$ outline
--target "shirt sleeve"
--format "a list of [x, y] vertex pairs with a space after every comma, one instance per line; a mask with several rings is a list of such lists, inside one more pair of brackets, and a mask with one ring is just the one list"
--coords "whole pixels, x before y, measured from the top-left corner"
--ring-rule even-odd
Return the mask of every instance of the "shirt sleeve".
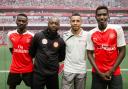
[[29, 54], [30, 54], [32, 58], [34, 58], [36, 53], [37, 47], [37, 42], [38, 44], [37, 40], [38, 42], [37, 35], [36, 33], [32, 39], [29, 50]]
[[87, 39], [87, 50], [94, 50], [94, 47], [93, 43], [91, 39], [91, 34], [92, 33], [88, 32]]
[[59, 50], [59, 54], [58, 59], [59, 57], [59, 62], [62, 62], [65, 58], [65, 50], [66, 46], [64, 40], [62, 38], [61, 42], [61, 46]]
[[121, 26], [120, 25], [117, 29], [117, 47], [125, 46], [126, 44], [124, 34], [123, 30]]

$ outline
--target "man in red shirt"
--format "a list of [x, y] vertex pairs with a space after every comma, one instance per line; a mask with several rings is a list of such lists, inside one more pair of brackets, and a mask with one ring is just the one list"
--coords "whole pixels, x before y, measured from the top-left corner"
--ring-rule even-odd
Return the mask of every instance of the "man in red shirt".
[[92, 72], [92, 89], [107, 89], [108, 86], [108, 89], [122, 89], [122, 79], [121, 75], [120, 68], [119, 66], [124, 58], [125, 54], [125, 45], [126, 45], [123, 31], [121, 26], [115, 25], [113, 25], [107, 24], [109, 17], [109, 12], [107, 7], [105, 6], [99, 6], [96, 10], [96, 19], [98, 23], [98, 26], [89, 32], [88, 40], [87, 45], [87, 52], [88, 58], [93, 67]]
[[26, 27], [28, 23], [28, 19], [26, 15], [24, 14], [18, 14], [17, 17], [16, 21], [17, 27], [17, 29], [13, 31], [8, 32], [7, 37], [8, 35], [8, 44], [10, 51], [12, 54], [12, 62], [10, 67], [10, 71], [8, 77], [7, 84], [9, 85], [9, 89], [16, 89], [16, 86], [20, 84], [22, 80], [24, 81], [26, 85], [31, 87], [32, 81], [33, 64], [31, 56], [29, 54], [29, 50], [28, 52], [30, 45], [30, 43], [33, 37], [33, 34], [31, 32], [27, 31], [27, 28]]

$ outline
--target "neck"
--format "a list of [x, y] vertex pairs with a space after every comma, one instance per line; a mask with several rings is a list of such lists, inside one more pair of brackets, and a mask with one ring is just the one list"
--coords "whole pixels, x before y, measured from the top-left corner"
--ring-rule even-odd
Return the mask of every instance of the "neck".
[[98, 25], [98, 28], [102, 31], [104, 31], [106, 29], [107, 25]]
[[26, 29], [19, 29], [16, 31], [20, 34], [24, 34], [22, 33], [26, 32]]
[[81, 27], [79, 30], [73, 30], [72, 28], [71, 32], [75, 35], [78, 35], [81, 31]]

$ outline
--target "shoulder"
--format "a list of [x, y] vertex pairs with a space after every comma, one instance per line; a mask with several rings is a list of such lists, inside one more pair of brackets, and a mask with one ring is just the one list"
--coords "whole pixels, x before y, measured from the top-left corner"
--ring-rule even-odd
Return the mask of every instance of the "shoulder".
[[82, 35], [85, 36], [88, 34], [88, 31], [82, 30]]
[[34, 33], [33, 33], [29, 31], [27, 31], [27, 35], [28, 34], [32, 36], [34, 36]]
[[91, 35], [97, 31], [98, 31], [98, 28], [96, 27], [91, 30], [87, 32], [89, 33], [87, 34]]
[[114, 30], [118, 33], [123, 32], [123, 28], [119, 25], [111, 24], [109, 24], [108, 27], [109, 28]]
[[62, 37], [58, 37], [58, 40], [62, 42], [63, 42], [63, 38]]
[[69, 35], [70, 31], [65, 31], [63, 34], [63, 36], [69, 36], [70, 34]]
[[62, 37], [58, 37], [58, 41], [61, 45], [65, 44], [65, 43]]
[[10, 31], [6, 34], [9, 36], [14, 33], [17, 33], [17, 30], [12, 30], [14, 31]]
[[109, 23], [108, 28], [114, 29], [117, 30], [123, 29], [122, 28], [120, 25], [110, 24]]
[[62, 37], [64, 40], [71, 36], [72, 35], [71, 30], [64, 32]]
[[42, 31], [35, 33], [35, 35], [33, 36], [39, 37], [37, 36], [42, 36], [43, 32], [44, 31]]

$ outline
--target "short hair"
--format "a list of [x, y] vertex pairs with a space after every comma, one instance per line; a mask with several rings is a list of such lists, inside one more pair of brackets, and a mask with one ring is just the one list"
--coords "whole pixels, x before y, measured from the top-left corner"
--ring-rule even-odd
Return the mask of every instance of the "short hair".
[[28, 21], [28, 18], [26, 14], [22, 13], [21, 13], [16, 16], [18, 17], [19, 16], [23, 16], [27, 18]]
[[104, 5], [100, 6], [98, 6], [95, 13], [97, 16], [97, 11], [101, 9], [106, 9], [108, 14], [108, 11], [109, 13], [108, 7]]
[[59, 21], [57, 22], [60, 22], [59, 18], [55, 16], [50, 16], [52, 17], [48, 18], [48, 22], [51, 20], [55, 19]]
[[76, 13], [71, 13], [73, 14], [69, 17], [71, 18], [73, 16], [80, 16], [81, 18], [81, 15], [79, 13], [75, 12]]

